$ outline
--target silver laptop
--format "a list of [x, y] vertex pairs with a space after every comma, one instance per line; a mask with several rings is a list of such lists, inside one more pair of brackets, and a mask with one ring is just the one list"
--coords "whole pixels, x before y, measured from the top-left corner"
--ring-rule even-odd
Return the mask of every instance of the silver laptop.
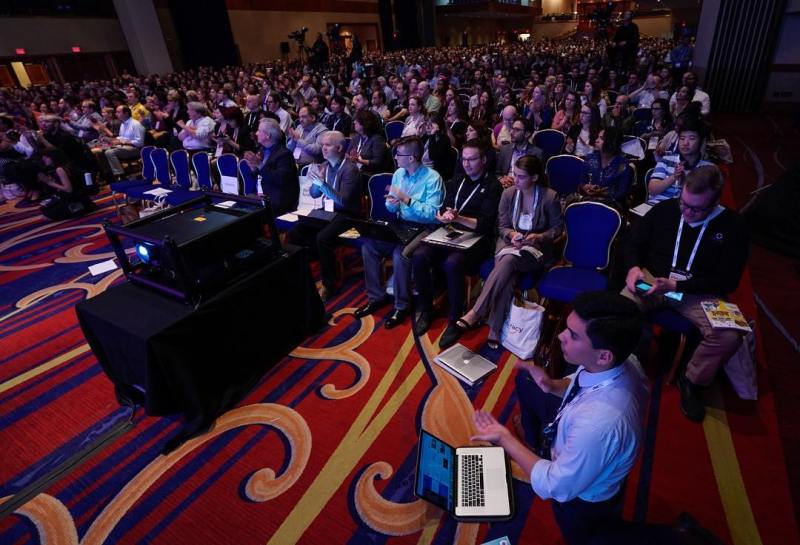
[[450, 225], [439, 228], [425, 237], [423, 241], [430, 244], [449, 247], [456, 249], [467, 250], [477, 243], [483, 237], [474, 232], [455, 228]]
[[470, 350], [461, 344], [457, 343], [434, 358], [434, 362], [464, 382], [472, 386], [478, 381], [482, 379], [496, 369], [496, 365], [482, 356]]
[[460, 520], [503, 520], [513, 516], [513, 501], [510, 468], [502, 447], [467, 447], [455, 448], [425, 430], [421, 430], [418, 449], [417, 468], [415, 482], [415, 495], [441, 508]]

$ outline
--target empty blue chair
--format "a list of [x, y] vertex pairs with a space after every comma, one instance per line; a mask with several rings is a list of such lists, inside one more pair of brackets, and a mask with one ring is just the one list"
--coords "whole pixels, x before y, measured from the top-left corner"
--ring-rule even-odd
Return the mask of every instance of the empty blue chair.
[[185, 150], [182, 149], [173, 151], [170, 155], [170, 159], [175, 177], [176, 185], [182, 189], [189, 190], [191, 187], [191, 180], [189, 162], [189, 153]]
[[143, 146], [140, 153], [142, 164], [142, 177], [110, 183], [110, 188], [113, 193], [124, 193], [125, 189], [136, 185], [151, 184], [155, 176], [155, 170], [152, 162], [149, 157], [156, 146]]
[[395, 221], [398, 214], [387, 211], [385, 204], [385, 197], [392, 180], [392, 173], [379, 173], [371, 176], [368, 181], [368, 191], [370, 202], [370, 208], [369, 217], [374, 221]]
[[201, 190], [205, 191], [213, 189], [210, 175], [210, 162], [208, 153], [202, 152], [197, 152], [192, 157], [192, 165], [194, 169], [197, 182]]
[[538, 287], [540, 295], [545, 298], [569, 303], [579, 294], [585, 291], [605, 290], [609, 281], [601, 271], [609, 266], [611, 248], [622, 224], [620, 213], [612, 207], [598, 202], [585, 201], [571, 204], [566, 209], [564, 215], [567, 239], [563, 255], [567, 265], [555, 267], [545, 274]]
[[260, 194], [261, 189], [258, 185], [257, 175], [253, 173], [249, 164], [245, 159], [241, 159], [238, 164], [239, 168], [239, 172], [243, 181], [244, 191], [244, 195], [251, 195]]
[[559, 195], [568, 195], [576, 192], [581, 181], [584, 165], [584, 160], [576, 156], [564, 154], [551, 157], [547, 160], [545, 170], [551, 188], [556, 191]]
[[543, 151], [543, 158], [546, 162], [551, 157], [559, 154], [562, 152], [566, 139], [565, 134], [555, 129], [546, 129], [535, 132], [533, 136], [533, 143]]
[[154, 179], [149, 183], [142, 183], [129, 186], [121, 191], [128, 197], [136, 199], [151, 199], [154, 197], [147, 192], [157, 187], [156, 182], [167, 189], [171, 184], [171, 177], [169, 169], [169, 163], [168, 154], [166, 150], [162, 148], [153, 148], [150, 152], [149, 157]]
[[648, 324], [658, 326], [663, 329], [679, 335], [679, 344], [675, 352], [667, 377], [667, 383], [674, 384], [676, 376], [688, 341], [694, 343], [701, 341], [701, 334], [699, 330], [692, 322], [672, 308], [666, 307], [662, 307], [646, 315], [646, 320]]
[[386, 141], [389, 143], [401, 137], [405, 124], [401, 121], [392, 121], [386, 124], [385, 129]]
[[[239, 195], [240, 191], [238, 175], [239, 171], [238, 158], [232, 154], [222, 154], [217, 160], [216, 164], [220, 177], [220, 188], [222, 192]], [[236, 179], [236, 185], [235, 192], [232, 188], [226, 189], [223, 185], [224, 177]]]

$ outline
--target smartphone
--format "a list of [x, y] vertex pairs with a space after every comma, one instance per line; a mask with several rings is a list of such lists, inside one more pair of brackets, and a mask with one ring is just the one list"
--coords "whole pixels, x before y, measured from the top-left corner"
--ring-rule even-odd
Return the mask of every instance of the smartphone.
[[[635, 284], [636, 291], [641, 293], [645, 293], [651, 289], [652, 285], [644, 281], [640, 281]], [[682, 301], [683, 293], [677, 292], [665, 292], [664, 296], [677, 301]]]

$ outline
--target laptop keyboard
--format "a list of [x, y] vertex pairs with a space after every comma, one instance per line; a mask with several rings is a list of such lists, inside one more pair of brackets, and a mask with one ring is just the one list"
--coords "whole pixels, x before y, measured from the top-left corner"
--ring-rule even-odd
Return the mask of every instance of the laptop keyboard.
[[483, 457], [480, 455], [463, 455], [459, 458], [462, 468], [461, 497], [461, 505], [465, 507], [485, 507], [483, 472]]

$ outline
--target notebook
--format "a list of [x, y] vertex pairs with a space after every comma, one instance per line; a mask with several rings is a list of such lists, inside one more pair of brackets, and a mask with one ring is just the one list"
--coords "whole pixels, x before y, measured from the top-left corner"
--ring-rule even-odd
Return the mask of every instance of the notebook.
[[506, 455], [501, 447], [467, 447], [455, 448], [425, 430], [421, 430], [418, 447], [417, 467], [415, 481], [415, 495], [435, 505], [460, 520], [476, 521], [485, 520], [504, 520], [513, 517], [513, 500], [510, 469]]
[[471, 386], [489, 374], [497, 368], [495, 364], [478, 354], [470, 350], [461, 344], [457, 343], [434, 358], [434, 362], [464, 382]]
[[465, 230], [459, 230], [454, 228], [442, 227], [424, 237], [423, 241], [430, 244], [449, 247], [455, 249], [467, 250], [479, 241], [482, 237], [474, 232]]

